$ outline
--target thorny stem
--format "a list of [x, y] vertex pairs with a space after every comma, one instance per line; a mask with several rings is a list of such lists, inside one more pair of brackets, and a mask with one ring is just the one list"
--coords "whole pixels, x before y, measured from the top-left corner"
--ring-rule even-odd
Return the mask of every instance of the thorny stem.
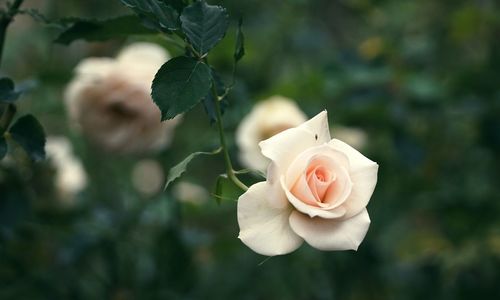
[[222, 151], [226, 166], [226, 170], [228, 178], [237, 186], [244, 191], [248, 190], [247, 186], [239, 180], [232, 166], [231, 160], [229, 155], [226, 142], [223, 128], [222, 115], [220, 105], [219, 97], [217, 94], [215, 82], [213, 81], [211, 90], [215, 106], [216, 115], [219, 134]]

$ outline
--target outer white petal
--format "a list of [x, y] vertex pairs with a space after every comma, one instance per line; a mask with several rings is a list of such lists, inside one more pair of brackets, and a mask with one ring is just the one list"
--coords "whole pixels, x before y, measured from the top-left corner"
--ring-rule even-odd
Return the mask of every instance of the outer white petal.
[[374, 191], [377, 182], [378, 164], [367, 158], [355, 149], [340, 140], [334, 139], [329, 144], [334, 148], [344, 153], [348, 157], [350, 164], [349, 172], [351, 180], [353, 183], [351, 194], [343, 205], [347, 211], [345, 218], [348, 218], [357, 214], [366, 207]]
[[313, 247], [322, 250], [357, 250], [368, 230], [370, 223], [370, 218], [365, 208], [358, 214], [351, 218], [342, 220], [337, 219], [333, 219], [312, 218], [297, 211], [292, 212], [290, 216], [290, 224], [293, 230], [309, 244]]
[[240, 158], [242, 163], [247, 167], [264, 172], [271, 161], [262, 155], [259, 142], [268, 137], [286, 129], [297, 127], [308, 119], [293, 100], [282, 96], [274, 96], [257, 103], [252, 110], [241, 122], [236, 132], [236, 141], [240, 150]]
[[291, 207], [287, 207], [283, 209], [277, 209], [269, 205], [268, 199], [270, 186], [265, 182], [261, 182], [253, 185], [239, 198], [237, 212], [240, 231], [239, 237], [243, 243], [259, 254], [271, 256], [290, 253], [299, 247], [303, 241], [291, 228], [289, 224], [289, 219], [291, 211]]
[[315, 140], [315, 136], [308, 131], [299, 127], [285, 130], [277, 134], [270, 138], [259, 143], [263, 155], [272, 160], [277, 166], [279, 168], [285, 171], [291, 163], [300, 153], [309, 148], [320, 144]]
[[376, 163], [366, 157], [357, 150], [352, 147], [344, 142], [337, 139], [332, 139], [329, 143], [333, 148], [345, 154], [349, 158], [350, 166], [350, 171], [358, 171], [361, 169], [373, 167], [373, 165], [378, 165]]
[[328, 118], [326, 109], [308, 121], [303, 123], [298, 127], [309, 131], [313, 135], [314, 135], [317, 140], [320, 144], [329, 142], [331, 139], [329, 128]]
[[288, 167], [298, 155], [307, 149], [326, 143], [330, 141], [329, 127], [328, 125], [327, 112], [324, 111], [297, 127], [286, 130], [279, 133], [270, 138], [259, 143], [263, 155], [275, 162], [280, 172], [285, 172]]

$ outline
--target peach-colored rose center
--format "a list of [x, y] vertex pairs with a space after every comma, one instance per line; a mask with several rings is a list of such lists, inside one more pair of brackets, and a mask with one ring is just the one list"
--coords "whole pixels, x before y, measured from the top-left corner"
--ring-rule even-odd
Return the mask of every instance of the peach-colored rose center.
[[339, 205], [345, 200], [345, 196], [350, 190], [351, 184], [345, 169], [332, 158], [327, 156], [318, 156], [311, 159], [306, 168], [296, 181], [291, 188], [291, 193], [301, 201], [309, 205], [325, 209], [330, 209]]

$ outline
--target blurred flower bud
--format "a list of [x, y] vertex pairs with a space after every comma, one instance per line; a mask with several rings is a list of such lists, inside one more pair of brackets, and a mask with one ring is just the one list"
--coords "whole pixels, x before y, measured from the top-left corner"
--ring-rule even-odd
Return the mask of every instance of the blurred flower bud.
[[209, 194], [207, 190], [202, 186], [185, 181], [181, 181], [175, 185], [173, 190], [173, 194], [178, 201], [186, 203], [191, 203], [196, 205], [200, 205], [206, 202], [209, 198]]
[[299, 125], [307, 120], [306, 116], [300, 109], [293, 100], [280, 96], [274, 96], [256, 104], [250, 113], [243, 119], [238, 128], [236, 134], [236, 141], [240, 150], [240, 159], [242, 164], [251, 169], [265, 171], [270, 161], [262, 155], [258, 143], [282, 131]]
[[331, 128], [332, 136], [337, 139], [341, 140], [350, 145], [356, 149], [359, 150], [363, 149], [367, 142], [367, 134], [361, 129], [337, 125]]
[[87, 176], [80, 160], [74, 156], [71, 143], [66, 137], [48, 137], [45, 148], [46, 150], [48, 159], [54, 167], [56, 172], [55, 177], [55, 184], [57, 191], [63, 200], [71, 200], [75, 195], [83, 190], [87, 185]]
[[168, 53], [162, 48], [154, 44], [144, 43], [137, 43], [124, 48], [116, 59], [108, 58], [89, 58], [84, 60], [76, 67], [74, 80], [68, 85], [65, 94], [65, 101], [70, 118], [74, 125], [95, 144], [110, 152], [126, 154], [134, 154], [160, 150], [169, 145], [175, 127], [179, 121], [179, 118], [163, 122], [160, 121], [160, 111], [151, 99], [150, 92], [151, 83], [157, 71], [169, 58]]
[[149, 159], [145, 159], [136, 163], [132, 171], [132, 182], [135, 189], [139, 192], [145, 196], [152, 196], [160, 192], [163, 187], [165, 179], [165, 175], [162, 167], [157, 161]]

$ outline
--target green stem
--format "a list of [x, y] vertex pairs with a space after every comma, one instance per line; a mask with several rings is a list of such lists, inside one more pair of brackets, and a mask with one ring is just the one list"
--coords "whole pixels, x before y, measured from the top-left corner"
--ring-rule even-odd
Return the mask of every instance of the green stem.
[[6, 35], [6, 32], [9, 25], [12, 21], [14, 17], [17, 13], [20, 7], [24, 0], [16, 0], [10, 5], [8, 5], [7, 11], [3, 13], [0, 19], [0, 65], [2, 60], [4, 44]]
[[224, 133], [219, 97], [217, 93], [216, 88], [215, 82], [212, 82], [212, 89], [211, 89], [215, 107], [217, 123], [222, 151], [226, 166], [226, 170], [228, 178], [237, 186], [244, 191], [248, 190], [248, 187], [238, 179], [232, 166], [231, 160], [229, 155]]

